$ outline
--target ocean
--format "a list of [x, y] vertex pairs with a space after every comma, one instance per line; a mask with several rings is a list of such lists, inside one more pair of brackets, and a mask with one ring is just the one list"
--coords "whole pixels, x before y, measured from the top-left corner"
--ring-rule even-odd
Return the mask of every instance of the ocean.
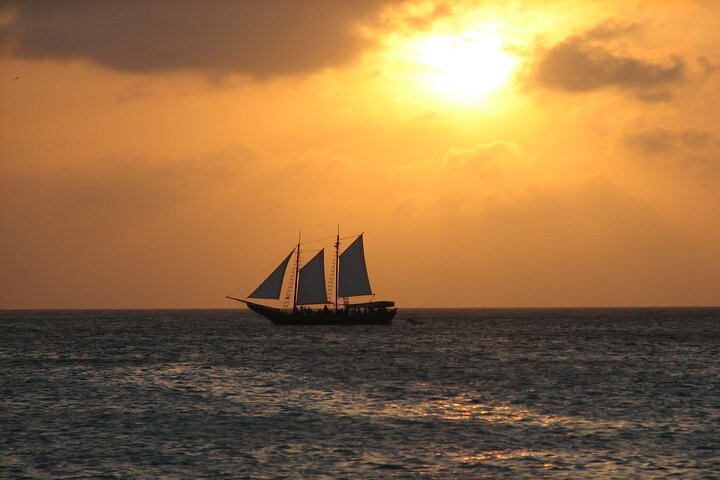
[[402, 309], [392, 326], [277, 327], [246, 310], [88, 311], [0, 311], [0, 478], [274, 479], [288, 478], [366, 479], [591, 478], [720, 478], [720, 308], [688, 309]]

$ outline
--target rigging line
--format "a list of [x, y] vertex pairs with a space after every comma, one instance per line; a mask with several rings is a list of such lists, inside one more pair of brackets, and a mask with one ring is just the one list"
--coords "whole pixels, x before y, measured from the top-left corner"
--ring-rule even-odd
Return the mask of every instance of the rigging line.
[[[299, 245], [303, 245], [325, 241], [331, 239], [335, 240], [338, 236], [329, 236], [331, 237], [326, 237], [314, 240], [303, 242]], [[363, 234], [362, 233], [360, 234], [356, 234], [343, 237], [340, 238], [340, 240], [343, 240], [356, 237], [358, 237]]]
[[303, 245], [320, 242], [323, 241], [330, 239], [334, 239], [336, 237], [334, 236], [330, 236], [332, 237], [327, 237], [319, 239], [303, 242], [299, 245]]
[[[233, 294], [237, 292], [244, 287], [249, 283], [254, 280], [255, 280], [268, 270], [272, 265], [277, 265], [278, 262], [283, 259], [288, 255], [284, 254], [277, 257], [266, 265], [261, 269], [255, 272], [252, 276], [232, 290], [228, 295]], [[295, 248], [293, 246], [293, 251]]]

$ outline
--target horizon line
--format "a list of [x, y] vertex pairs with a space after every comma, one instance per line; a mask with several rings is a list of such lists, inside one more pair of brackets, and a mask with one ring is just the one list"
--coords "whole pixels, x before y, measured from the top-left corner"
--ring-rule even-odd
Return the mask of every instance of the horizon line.
[[[720, 309], [720, 305], [642, 305], [638, 306], [619, 305], [615, 306], [474, 306], [470, 307], [462, 306], [418, 306], [398, 307], [398, 311], [405, 310], [569, 310], [592, 309]], [[68, 307], [34, 308], [25, 307], [17, 308], [10, 308], [0, 307], [0, 312], [25, 311], [153, 311], [168, 310], [220, 311], [251, 310], [246, 307], [240, 306], [236, 307]]]

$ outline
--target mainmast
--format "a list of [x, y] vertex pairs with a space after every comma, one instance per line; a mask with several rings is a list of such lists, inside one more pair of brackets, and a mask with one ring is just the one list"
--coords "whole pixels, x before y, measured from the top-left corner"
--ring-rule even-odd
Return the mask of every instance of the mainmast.
[[338, 309], [338, 294], [339, 274], [338, 270], [339, 266], [339, 248], [340, 244], [339, 229], [339, 225], [338, 225], [336, 241], [335, 246], [336, 250], [335, 261], [335, 271], [334, 275], [335, 291], [335, 300], [334, 304], [335, 308], [336, 313]]
[[296, 249], [296, 263], [294, 279], [293, 294], [293, 311], [295, 311], [297, 307], [298, 280], [299, 274], [300, 249], [301, 237], [301, 230], [298, 237], [298, 243]]

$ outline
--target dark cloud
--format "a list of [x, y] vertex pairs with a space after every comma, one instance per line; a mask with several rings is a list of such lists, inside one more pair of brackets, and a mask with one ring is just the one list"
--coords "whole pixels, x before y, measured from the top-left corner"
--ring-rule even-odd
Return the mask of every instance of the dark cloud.
[[623, 140], [626, 145], [646, 154], [669, 153], [684, 149], [702, 150], [711, 147], [717, 146], [719, 140], [711, 133], [706, 131], [690, 128], [691, 129], [675, 130], [660, 128], [655, 128], [626, 135]]
[[3, 3], [0, 15], [0, 48], [4, 53], [27, 59], [88, 60], [112, 69], [136, 72], [161, 72], [185, 70], [197, 70], [215, 73], [240, 73], [259, 78], [310, 71], [347, 62], [369, 45], [369, 41], [356, 34], [355, 26], [361, 22], [371, 21], [390, 0], [301, 0], [249, 0], [237, 1], [215, 0], [202, 2], [186, 0], [141, 2], [112, 0], [100, 1], [73, 0], [60, 2], [29, 1]]
[[705, 55], [701, 55], [697, 58], [697, 62], [702, 71], [706, 74], [713, 74], [717, 72], [720, 68], [720, 61], [713, 60], [709, 58]]
[[654, 128], [629, 134], [623, 138], [623, 142], [626, 146], [640, 154], [643, 158], [652, 162], [653, 167], [663, 165], [693, 176], [703, 188], [717, 189], [717, 179], [720, 174], [720, 135], [716, 132], [701, 130], [693, 128], [683, 129]]
[[626, 145], [641, 152], [646, 154], [665, 153], [672, 151], [677, 147], [676, 136], [675, 132], [662, 128], [654, 128], [656, 129], [647, 130], [626, 135], [623, 140]]
[[583, 92], [613, 87], [632, 92], [642, 101], [653, 102], [668, 100], [672, 96], [666, 88], [683, 79], [686, 69], [685, 61], [677, 56], [661, 62], [652, 61], [629, 54], [613, 44], [612, 39], [636, 34], [641, 28], [635, 24], [625, 25], [606, 23], [595, 27], [581, 34], [573, 35], [555, 45], [545, 52], [537, 65], [536, 78], [539, 83], [548, 88], [570, 92]]
[[661, 90], [659, 91], [636, 91], [635, 94], [638, 99], [646, 103], [653, 103], [666, 102], [671, 100], [673, 96], [671, 92], [666, 90]]

